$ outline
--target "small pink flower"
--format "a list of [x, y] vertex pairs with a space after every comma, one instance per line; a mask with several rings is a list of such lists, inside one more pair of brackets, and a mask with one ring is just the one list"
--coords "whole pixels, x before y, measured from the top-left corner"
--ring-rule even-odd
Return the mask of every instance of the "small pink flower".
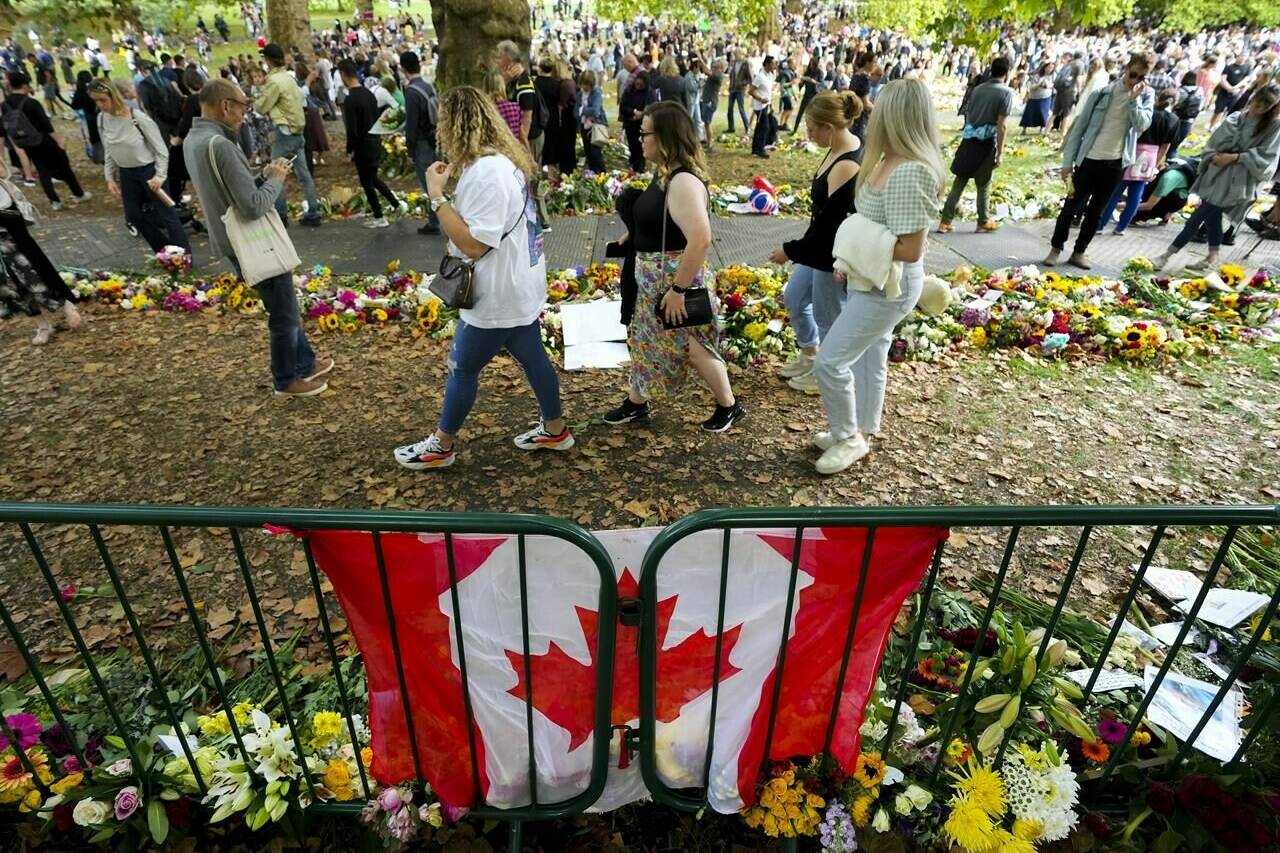
[[119, 821], [125, 821], [138, 809], [141, 799], [136, 786], [128, 786], [120, 790], [115, 798], [114, 807], [115, 818]]
[[400, 792], [396, 787], [388, 788], [381, 792], [378, 798], [378, 802], [383, 811], [388, 812], [394, 812], [398, 810], [402, 803]]
[[455, 806], [441, 801], [441, 812], [447, 822], [451, 824], [455, 824], [463, 819], [469, 812], [469, 808], [462, 806]]
[[61, 590], [61, 597], [64, 603], [71, 603], [76, 597], [78, 593], [78, 588], [75, 583], [64, 585]]

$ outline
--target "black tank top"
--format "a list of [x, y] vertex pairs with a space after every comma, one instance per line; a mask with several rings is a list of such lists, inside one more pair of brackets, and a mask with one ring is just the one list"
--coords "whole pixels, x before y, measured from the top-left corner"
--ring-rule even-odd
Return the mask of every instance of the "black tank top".
[[833, 202], [841, 209], [847, 212], [852, 204], [855, 179], [848, 180], [838, 189], [833, 197], [828, 198], [828, 176], [837, 163], [844, 161], [858, 161], [859, 150], [844, 153], [835, 158], [828, 167], [814, 178], [811, 187], [811, 197], [812, 209], [815, 214], [826, 206], [829, 201]]
[[[663, 188], [659, 179], [655, 177], [651, 183], [636, 200], [633, 208], [635, 227], [632, 237], [635, 250], [639, 252], [656, 252], [664, 250], [662, 229], [663, 225], [662, 221], [667, 189]], [[665, 251], [683, 251], [687, 246], [687, 239], [668, 211], [667, 215]], [[676, 175], [690, 170], [678, 169], [672, 172], [668, 180], [668, 187]]]

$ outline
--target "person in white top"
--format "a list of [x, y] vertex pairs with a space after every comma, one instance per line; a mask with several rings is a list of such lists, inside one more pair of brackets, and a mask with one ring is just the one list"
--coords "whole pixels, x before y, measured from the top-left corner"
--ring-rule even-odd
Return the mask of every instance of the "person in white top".
[[[395, 462], [410, 470], [429, 470], [451, 466], [456, 460], [455, 439], [476, 399], [480, 372], [504, 347], [521, 365], [538, 400], [542, 418], [537, 427], [514, 438], [516, 446], [526, 450], [569, 450], [575, 442], [562, 417], [558, 376], [542, 345], [540, 317], [546, 294], [546, 266], [542, 251], [542, 237], [528, 183], [537, 170], [526, 147], [517, 142], [491, 100], [474, 87], [456, 87], [441, 95], [437, 131], [438, 148], [451, 162], [435, 162], [425, 174], [430, 203], [450, 241], [449, 255], [442, 263], [442, 275], [451, 265], [472, 264], [472, 306], [462, 308], [451, 352], [441, 416], [436, 430], [421, 441], [394, 449]], [[453, 198], [444, 193], [454, 167], [461, 170]]]
[[755, 126], [752, 143], [752, 152], [754, 156], [767, 159], [768, 155], [765, 149], [771, 140], [772, 121], [768, 121], [775, 78], [775, 62], [772, 56], [766, 56], [763, 60], [761, 68], [753, 77], [749, 87], [749, 93], [753, 102]]

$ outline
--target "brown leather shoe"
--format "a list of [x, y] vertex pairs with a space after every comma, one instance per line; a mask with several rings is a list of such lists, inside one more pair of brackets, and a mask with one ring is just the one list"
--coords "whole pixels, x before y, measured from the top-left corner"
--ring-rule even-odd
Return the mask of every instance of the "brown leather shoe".
[[979, 222], [976, 228], [976, 233], [990, 233], [999, 230], [999, 225], [992, 221], [988, 221], [984, 222]]
[[953, 230], [953, 226], [949, 223], [939, 223], [937, 230], [938, 233], [951, 233]]
[[335, 365], [334, 359], [330, 358], [323, 358], [316, 361], [313, 373], [306, 377], [307, 381], [313, 381], [328, 374], [334, 369]]
[[309, 397], [318, 395], [327, 390], [327, 382], [323, 380], [297, 379], [284, 389], [276, 390], [276, 396], [295, 397]]

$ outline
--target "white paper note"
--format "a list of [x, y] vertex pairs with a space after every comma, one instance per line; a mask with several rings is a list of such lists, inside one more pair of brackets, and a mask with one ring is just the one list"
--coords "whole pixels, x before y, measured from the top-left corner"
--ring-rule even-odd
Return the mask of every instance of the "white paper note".
[[[1219, 686], [1186, 677], [1170, 670], [1160, 685], [1147, 711], [1150, 722], [1166, 730], [1184, 742], [1198, 724], [1219, 690]], [[1242, 737], [1239, 720], [1244, 698], [1237, 687], [1232, 687], [1209, 721], [1192, 744], [1195, 748], [1223, 762], [1231, 761], [1239, 747]], [[1144, 686], [1149, 690], [1158, 671], [1155, 666], [1144, 669]]]
[[1144, 583], [1150, 586], [1158, 593], [1171, 602], [1178, 602], [1197, 596], [1202, 586], [1202, 580], [1191, 572], [1183, 570], [1174, 570], [1158, 567], [1149, 567], [1143, 578]]
[[[1242, 590], [1215, 588], [1209, 591], [1197, 616], [1201, 620], [1229, 629], [1234, 627], [1264, 607], [1269, 601], [1268, 597], [1257, 593]], [[1194, 602], [1191, 598], [1176, 605], [1177, 609], [1187, 613]]]
[[[1137, 676], [1122, 670], [1102, 670], [1095, 684], [1093, 692], [1098, 693], [1126, 689], [1143, 685], [1142, 679]], [[1068, 673], [1068, 677], [1082, 687], [1086, 685], [1092, 673], [1091, 669], [1086, 668]]]
[[588, 368], [609, 369], [621, 367], [629, 363], [629, 355], [626, 343], [610, 342], [592, 342], [565, 347], [564, 362], [566, 371]]
[[613, 341], [626, 341], [627, 329], [620, 321], [621, 311], [621, 300], [602, 300], [577, 303], [565, 303], [560, 306], [560, 311], [564, 342], [566, 347], [582, 344]]

